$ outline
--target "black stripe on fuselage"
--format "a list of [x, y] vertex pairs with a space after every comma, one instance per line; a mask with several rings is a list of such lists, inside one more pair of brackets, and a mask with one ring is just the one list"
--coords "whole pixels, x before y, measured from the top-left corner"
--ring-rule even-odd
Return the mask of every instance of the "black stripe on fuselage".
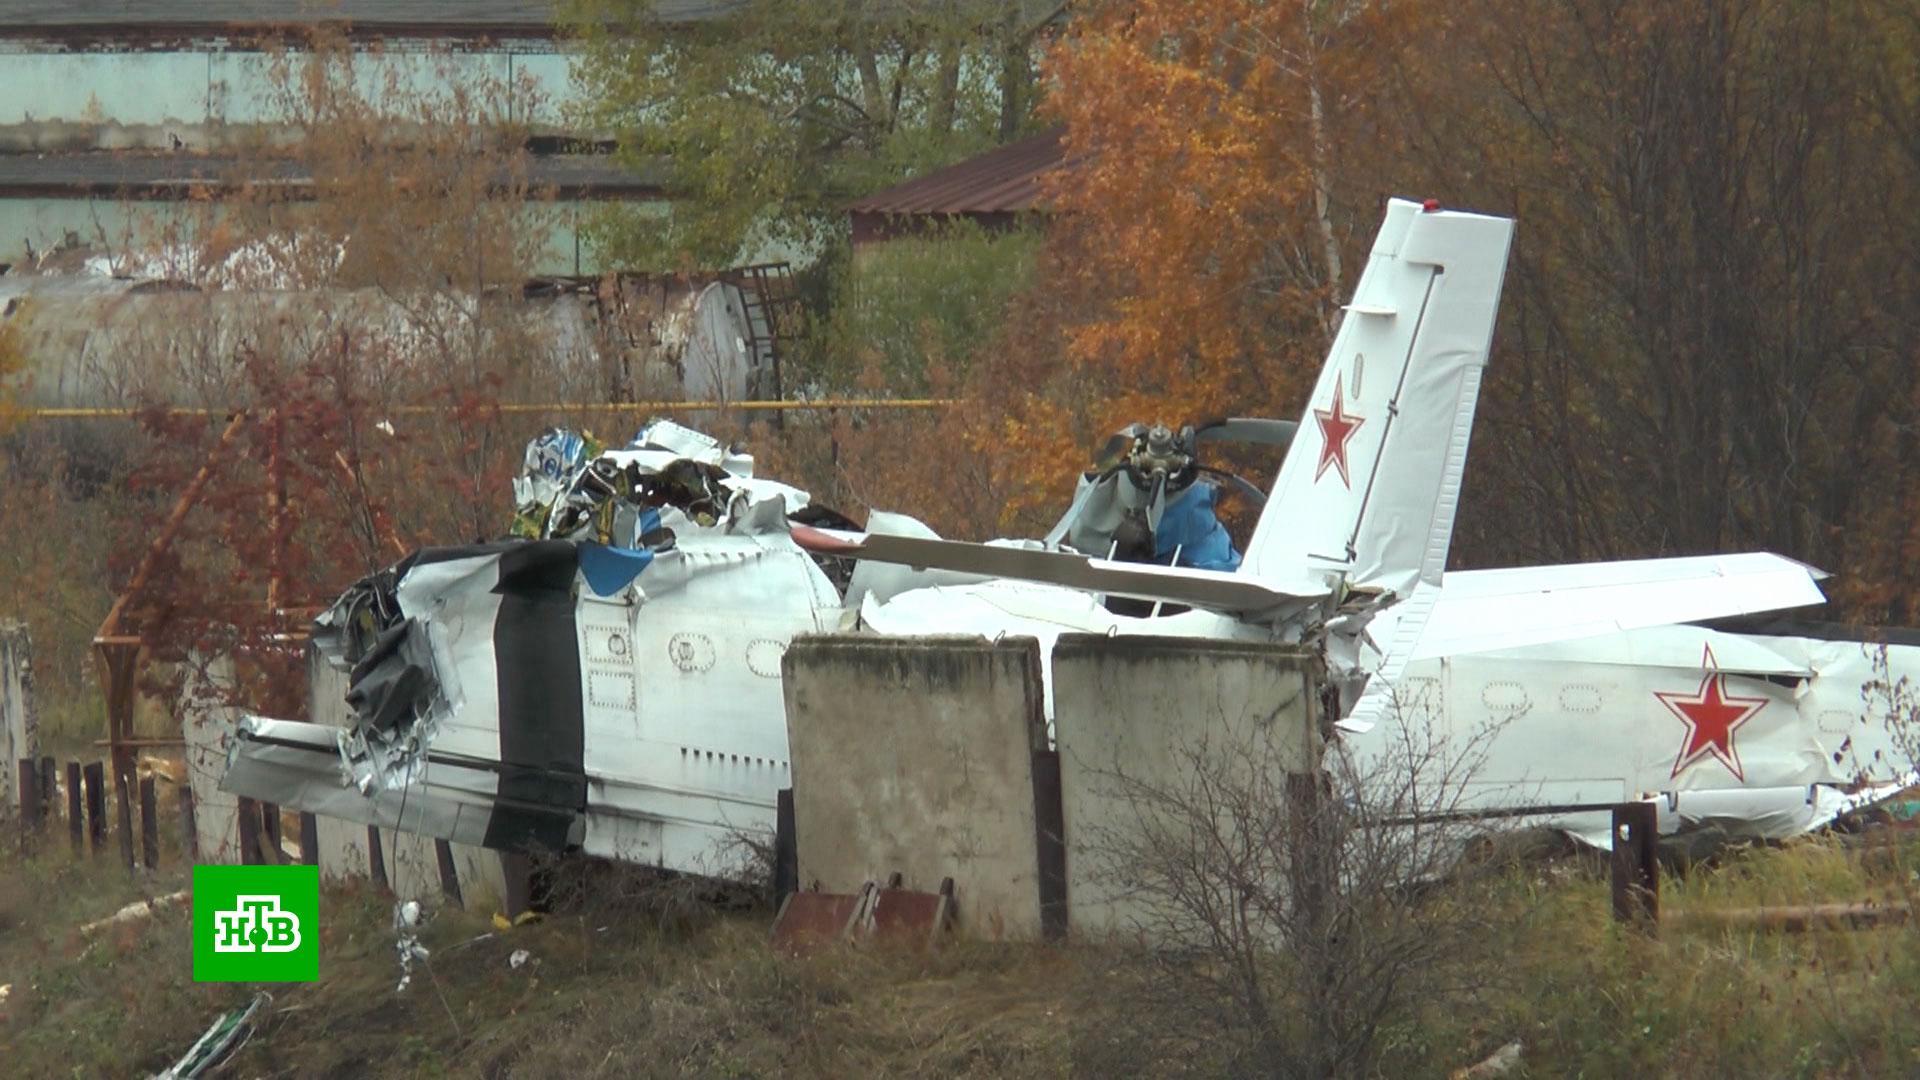
[[573, 593], [578, 551], [571, 542], [547, 540], [515, 544], [500, 553], [497, 592], [501, 598], [493, 635], [497, 680], [500, 762], [499, 797], [487, 829], [485, 847], [506, 850], [558, 852], [566, 847], [572, 823], [584, 815], [587, 794], [584, 767], [584, 712]]

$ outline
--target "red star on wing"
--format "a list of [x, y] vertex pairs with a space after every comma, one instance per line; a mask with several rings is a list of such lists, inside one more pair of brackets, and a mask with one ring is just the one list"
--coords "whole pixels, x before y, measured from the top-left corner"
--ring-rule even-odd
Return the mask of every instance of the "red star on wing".
[[1720, 673], [1709, 646], [1704, 652], [1703, 665], [1707, 670], [1698, 690], [1692, 695], [1656, 691], [1655, 696], [1689, 728], [1671, 774], [1675, 777], [1684, 769], [1708, 756], [1718, 760], [1738, 779], [1745, 780], [1735, 744], [1735, 733], [1739, 726], [1761, 711], [1769, 700], [1763, 697], [1742, 697], [1727, 694], [1724, 674]]
[[1340, 376], [1337, 372], [1331, 410], [1314, 409], [1314, 413], [1318, 422], [1323, 441], [1318, 458], [1314, 480], [1317, 482], [1330, 466], [1334, 467], [1345, 486], [1351, 487], [1346, 447], [1356, 431], [1364, 422], [1364, 418], [1344, 414], [1342, 402], [1344, 397]]

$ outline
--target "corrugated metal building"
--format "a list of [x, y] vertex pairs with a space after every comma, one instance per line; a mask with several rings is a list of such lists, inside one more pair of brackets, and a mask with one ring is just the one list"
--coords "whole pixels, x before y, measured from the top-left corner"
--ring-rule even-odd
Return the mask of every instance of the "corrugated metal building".
[[991, 229], [1007, 229], [1030, 215], [1045, 212], [1042, 178], [1066, 164], [1061, 129], [1057, 128], [1000, 147], [860, 199], [849, 207], [853, 242], [856, 246], [922, 232], [952, 220], [969, 220]]
[[[527, 88], [509, 97], [510, 118], [528, 125], [539, 145], [563, 146], [565, 108], [574, 92], [570, 64], [550, 0], [334, 0], [310, 3], [251, 0], [129, 0], [84, 4], [47, 0], [0, 0], [0, 263], [19, 261], [28, 245], [42, 252], [73, 238], [95, 245], [132, 234], [164, 231], [172, 212], [168, 205], [201, 181], [223, 176], [224, 157], [284, 138], [288, 119], [271, 73], [275, 48], [299, 44], [317, 26], [341, 35], [357, 51], [356, 76], [368, 86], [424, 90], [480, 79]], [[663, 198], [657, 175], [637, 175], [615, 168], [606, 156], [541, 156], [532, 180], [558, 189], [563, 211], [539, 273], [585, 273], [597, 269], [579, 248], [578, 228], [589, 201], [607, 199], [655, 201]], [[668, 19], [693, 25], [725, 13], [737, 0], [662, 0], [657, 9]]]

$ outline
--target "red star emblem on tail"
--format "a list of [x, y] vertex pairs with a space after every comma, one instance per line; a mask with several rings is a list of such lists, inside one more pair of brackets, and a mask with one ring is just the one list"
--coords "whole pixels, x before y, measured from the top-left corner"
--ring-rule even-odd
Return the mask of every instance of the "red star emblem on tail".
[[1769, 700], [1763, 697], [1744, 697], [1728, 695], [1724, 676], [1719, 670], [1709, 646], [1703, 655], [1704, 679], [1693, 695], [1655, 691], [1655, 695], [1688, 729], [1671, 774], [1676, 776], [1687, 767], [1709, 756], [1719, 761], [1738, 779], [1745, 781], [1735, 742], [1736, 730], [1765, 706]]
[[1330, 466], [1336, 469], [1343, 485], [1351, 487], [1347, 454], [1348, 444], [1356, 431], [1364, 422], [1364, 418], [1344, 414], [1341, 376], [1337, 372], [1331, 410], [1314, 409], [1323, 440], [1318, 459], [1314, 479], [1316, 483]]

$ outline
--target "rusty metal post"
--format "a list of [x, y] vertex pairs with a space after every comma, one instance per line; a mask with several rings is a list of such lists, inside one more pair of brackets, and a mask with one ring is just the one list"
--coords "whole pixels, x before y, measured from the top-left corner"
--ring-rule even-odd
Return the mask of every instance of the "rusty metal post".
[[17, 789], [19, 800], [20, 845], [23, 851], [31, 847], [33, 834], [37, 831], [42, 804], [38, 789], [39, 785], [36, 763], [30, 758], [18, 759]]
[[58, 820], [60, 812], [58, 765], [54, 757], [46, 756], [39, 760], [40, 795], [42, 803], [42, 811], [41, 820], [49, 825]]
[[1064, 940], [1069, 930], [1067, 858], [1059, 755], [1056, 750], [1039, 749], [1031, 752], [1031, 779], [1035, 815], [1038, 892], [1042, 938], [1052, 941]]
[[151, 775], [139, 779], [139, 791], [141, 822], [142, 862], [149, 871], [157, 868], [159, 859], [159, 838], [155, 781]]
[[82, 853], [84, 846], [83, 803], [82, 796], [81, 765], [76, 761], [69, 761], [66, 766], [66, 797], [70, 840], [73, 853], [77, 855]]
[[136, 765], [133, 735], [135, 693], [140, 645], [121, 642], [96, 642], [96, 648], [104, 669], [108, 725], [109, 753], [116, 789], [133, 785]]
[[104, 844], [106, 835], [106, 804], [103, 763], [97, 761], [84, 765], [83, 772], [90, 852], [97, 854]]
[[799, 889], [797, 862], [797, 838], [793, 788], [780, 788], [776, 794], [776, 822], [772, 887], [774, 910], [778, 911], [787, 896]]
[[132, 778], [118, 774], [115, 778], [115, 794], [120, 842], [121, 859], [130, 872], [136, 867], [133, 834], [134, 827], [132, 805], [134, 794]]
[[434, 844], [440, 880], [444, 895], [457, 906], [463, 906], [463, 899], [449, 842], [443, 839], [436, 839]]
[[235, 441], [246, 421], [246, 412], [235, 413], [155, 535], [131, 577], [98, 628], [93, 643], [102, 671], [108, 716], [108, 742], [117, 786], [130, 787], [134, 780], [133, 713], [135, 680], [140, 652], [144, 644], [136, 631], [130, 637], [120, 627], [129, 610], [137, 605], [163, 554], [170, 548], [186, 518], [212, 476], [219, 459]]
[[286, 863], [281, 819], [278, 805], [269, 803], [259, 803], [262, 828], [260, 836], [263, 857], [261, 862], [279, 865]]
[[241, 796], [237, 801], [237, 817], [240, 860], [243, 865], [256, 865], [263, 861], [260, 839], [260, 817], [254, 800]]
[[190, 865], [198, 862], [199, 854], [194, 800], [190, 784], [183, 784], [176, 787], [182, 832], [182, 848]]
[[377, 826], [368, 825], [367, 829], [370, 878], [375, 886], [382, 890], [386, 890], [389, 884], [384, 857], [382, 840]]
[[1652, 933], [1658, 926], [1657, 807], [1649, 801], [1618, 804], [1612, 812], [1612, 844], [1611, 877], [1613, 913], [1616, 920], [1636, 924]]
[[302, 865], [319, 865], [320, 851], [319, 834], [316, 815], [304, 811], [300, 816], [300, 855]]

